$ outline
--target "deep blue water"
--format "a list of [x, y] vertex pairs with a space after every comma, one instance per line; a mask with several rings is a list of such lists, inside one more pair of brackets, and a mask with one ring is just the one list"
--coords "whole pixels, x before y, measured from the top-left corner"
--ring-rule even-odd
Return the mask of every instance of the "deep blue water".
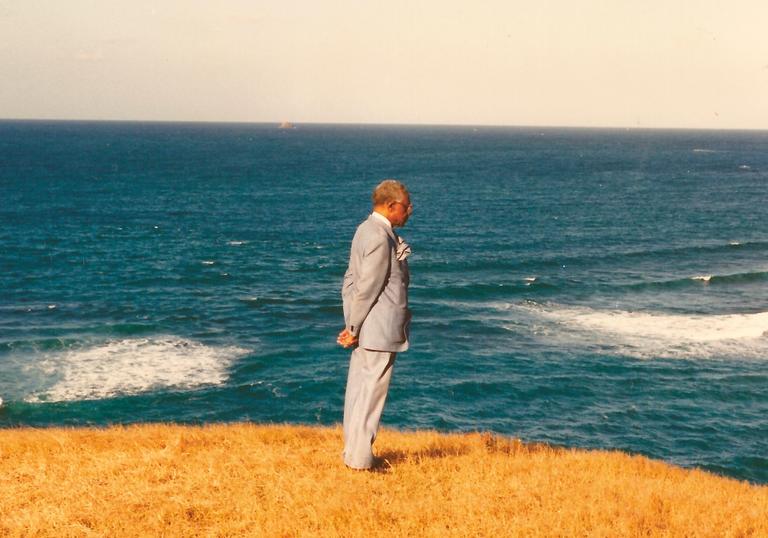
[[340, 421], [348, 353], [334, 344], [343, 323], [339, 289], [354, 228], [368, 214], [370, 191], [381, 178], [397, 177], [409, 186], [416, 211], [401, 233], [411, 245], [412, 349], [398, 358], [383, 423], [389, 427], [463, 431], [484, 430], [566, 446], [620, 449], [759, 483], [768, 483], [768, 302], [768, 132], [750, 132], [302, 125], [286, 131], [271, 125], [38, 122], [0, 122], [0, 398], [0, 426], [89, 425], [151, 421], [209, 422], [246, 420], [330, 425]]

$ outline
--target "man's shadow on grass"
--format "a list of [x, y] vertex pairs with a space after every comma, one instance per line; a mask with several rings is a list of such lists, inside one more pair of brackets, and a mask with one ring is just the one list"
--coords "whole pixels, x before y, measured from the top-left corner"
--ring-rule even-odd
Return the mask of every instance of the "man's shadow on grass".
[[391, 465], [393, 465], [409, 461], [416, 462], [431, 459], [437, 459], [446, 457], [466, 455], [471, 451], [468, 447], [443, 447], [436, 445], [414, 451], [404, 450], [387, 450], [380, 452], [378, 458], [383, 461], [385, 467], [387, 462]]
[[[396, 465], [407, 462], [419, 463], [428, 460], [467, 455], [478, 448], [466, 445], [458, 446], [446, 446], [439, 444], [433, 444], [428, 447], [416, 450], [403, 450], [393, 449], [381, 451], [375, 459], [375, 464], [371, 471], [387, 473], [391, 471]], [[518, 439], [512, 439], [485, 433], [482, 437], [483, 447], [487, 453], [503, 453], [511, 455], [522, 452], [529, 453], [544, 451], [559, 451], [563, 448], [543, 443], [524, 443]]]

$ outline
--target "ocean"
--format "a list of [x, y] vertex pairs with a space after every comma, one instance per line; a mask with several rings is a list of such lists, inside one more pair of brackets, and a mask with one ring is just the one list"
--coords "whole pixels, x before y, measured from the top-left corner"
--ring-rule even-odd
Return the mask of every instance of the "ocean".
[[163, 421], [193, 424], [240, 421], [332, 425], [340, 422], [349, 353], [334, 342], [343, 325], [340, 288], [355, 227], [370, 213], [370, 192], [382, 178], [401, 178], [410, 190], [415, 212], [400, 234], [411, 244], [411, 350], [398, 356], [383, 422], [386, 428], [487, 431], [560, 446], [621, 450], [768, 485], [768, 132], [477, 127], [298, 125], [291, 130], [263, 124], [1, 121], [0, 130], [0, 427], [89, 426]]

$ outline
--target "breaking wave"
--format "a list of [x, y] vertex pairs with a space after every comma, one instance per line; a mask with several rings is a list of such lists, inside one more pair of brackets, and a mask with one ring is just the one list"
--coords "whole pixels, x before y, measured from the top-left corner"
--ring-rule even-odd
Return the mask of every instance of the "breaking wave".
[[536, 320], [537, 337], [550, 343], [558, 343], [583, 347], [604, 354], [649, 358], [665, 357], [672, 358], [710, 358], [725, 357], [751, 359], [768, 359], [768, 312], [720, 315], [674, 314], [654, 312], [634, 312], [618, 310], [600, 310], [587, 307], [569, 307], [550, 305], [523, 304], [516, 307], [523, 309]]
[[211, 346], [198, 342], [173, 336], [113, 340], [90, 346], [47, 353], [28, 364], [26, 374], [39, 376], [53, 381], [45, 387], [34, 391], [23, 399], [29, 402], [53, 402], [102, 399], [137, 394], [159, 389], [189, 390], [202, 386], [223, 384], [227, 379], [229, 367], [233, 360], [250, 352], [245, 349], [234, 346]]

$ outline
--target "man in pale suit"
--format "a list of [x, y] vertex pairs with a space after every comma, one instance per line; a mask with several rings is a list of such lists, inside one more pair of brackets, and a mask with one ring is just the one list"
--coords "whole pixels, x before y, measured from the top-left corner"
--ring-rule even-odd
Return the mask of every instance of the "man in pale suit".
[[373, 192], [373, 212], [357, 229], [352, 242], [348, 269], [344, 277], [342, 292], [345, 326], [336, 340], [345, 348], [353, 347], [345, 395], [344, 418], [344, 463], [352, 469], [370, 469], [374, 464], [372, 445], [375, 439], [386, 398], [396, 354], [408, 350], [408, 334], [411, 316], [408, 306], [409, 271], [406, 259], [411, 249], [392, 229], [403, 226], [413, 211], [408, 190], [397, 180], [383, 180]]

